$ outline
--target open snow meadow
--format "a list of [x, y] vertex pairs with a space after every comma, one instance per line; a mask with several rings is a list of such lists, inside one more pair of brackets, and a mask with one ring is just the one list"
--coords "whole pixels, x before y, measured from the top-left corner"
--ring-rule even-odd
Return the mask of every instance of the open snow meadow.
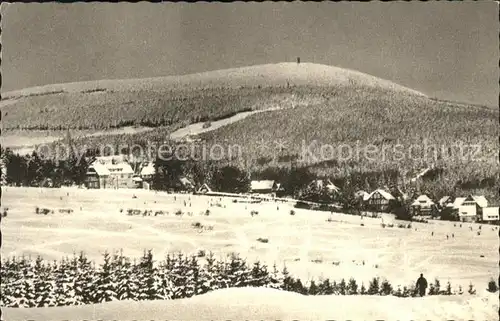
[[[453, 287], [462, 286], [465, 290], [472, 281], [478, 294], [448, 297], [436, 296], [425, 298], [367, 297], [303, 297], [299, 294], [282, 292], [276, 290], [247, 288], [219, 290], [188, 299], [131, 303], [115, 302], [89, 306], [26, 309], [4, 308], [5, 319], [49, 319], [56, 315], [64, 318], [133, 318], [160, 319], [169, 316], [178, 319], [192, 319], [197, 310], [208, 312], [200, 319], [235, 318], [288, 318], [297, 316], [324, 318], [338, 317], [380, 319], [400, 317], [441, 319], [446, 317], [476, 319], [494, 319], [498, 310], [497, 295], [486, 292], [487, 281], [498, 276], [498, 230], [492, 226], [475, 224], [431, 221], [427, 224], [412, 222], [411, 228], [397, 228], [400, 223], [388, 215], [380, 218], [372, 218], [292, 208], [294, 203], [263, 202], [258, 204], [241, 203], [242, 199], [184, 194], [174, 194], [142, 190], [90, 190], [71, 188], [53, 189], [2, 187], [2, 208], [8, 208], [8, 216], [2, 219], [2, 257], [21, 256], [41, 257], [50, 261], [84, 251], [91, 260], [100, 265], [103, 252], [123, 251], [124, 255], [140, 258], [144, 250], [152, 250], [156, 260], [164, 258], [169, 253], [196, 254], [201, 250], [223, 259], [236, 252], [250, 263], [257, 260], [269, 266], [287, 267], [291, 275], [305, 280], [327, 278], [353, 278], [366, 285], [375, 276], [391, 281], [392, 286], [413, 284], [421, 272], [430, 283], [437, 277], [443, 284], [449, 281]], [[151, 216], [127, 215], [127, 209], [153, 211]], [[208, 310], [213, 301], [227, 301], [227, 308], [219, 304], [216, 310]], [[35, 214], [37, 206], [55, 211], [46, 215]], [[335, 308], [318, 311], [315, 307], [325, 303]], [[59, 209], [72, 209], [73, 213], [61, 213]], [[394, 223], [394, 227], [382, 227], [381, 223]], [[363, 299], [363, 308], [353, 308]], [[297, 302], [292, 309], [285, 308], [291, 302]], [[186, 307], [193, 304], [201, 310]], [[161, 210], [164, 215], [153, 215]], [[391, 311], [397, 304], [398, 310]]]

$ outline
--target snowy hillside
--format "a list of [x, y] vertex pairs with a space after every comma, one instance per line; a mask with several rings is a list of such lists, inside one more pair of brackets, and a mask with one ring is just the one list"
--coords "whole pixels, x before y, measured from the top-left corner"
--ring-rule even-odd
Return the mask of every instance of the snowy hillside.
[[136, 79], [103, 80], [57, 84], [28, 88], [4, 93], [5, 98], [65, 92], [83, 92], [97, 89], [104, 90], [160, 90], [166, 87], [192, 87], [190, 88], [219, 86], [228, 87], [250, 86], [297, 85], [330, 86], [340, 85], [363, 86], [382, 88], [425, 96], [419, 92], [399, 85], [387, 80], [382, 79], [360, 72], [339, 67], [310, 63], [285, 63], [269, 64], [218, 70], [186, 75]]

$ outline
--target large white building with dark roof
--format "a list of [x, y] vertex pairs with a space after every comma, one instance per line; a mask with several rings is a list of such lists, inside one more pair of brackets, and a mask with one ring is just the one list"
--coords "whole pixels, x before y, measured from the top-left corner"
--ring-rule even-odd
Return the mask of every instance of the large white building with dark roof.
[[123, 156], [107, 156], [103, 157], [97, 157], [90, 165], [87, 171], [85, 184], [87, 188], [105, 189], [108, 188], [134, 188], [136, 185], [133, 180], [134, 171], [130, 165]]

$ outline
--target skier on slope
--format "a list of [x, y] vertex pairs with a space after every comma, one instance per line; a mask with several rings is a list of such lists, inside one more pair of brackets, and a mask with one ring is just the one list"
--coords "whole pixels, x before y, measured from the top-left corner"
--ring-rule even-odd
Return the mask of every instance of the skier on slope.
[[423, 276], [423, 274], [420, 274], [420, 276], [417, 280], [416, 284], [416, 288], [419, 293], [419, 294], [421, 297], [425, 296], [426, 289], [428, 284], [426, 279]]

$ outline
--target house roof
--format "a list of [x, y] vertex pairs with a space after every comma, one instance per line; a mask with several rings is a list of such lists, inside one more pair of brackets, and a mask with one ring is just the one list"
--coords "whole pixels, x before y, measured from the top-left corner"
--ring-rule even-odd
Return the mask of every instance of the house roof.
[[112, 175], [114, 173], [121, 174], [134, 174], [134, 172], [132, 168], [129, 163], [121, 162], [123, 163], [113, 164], [108, 164], [104, 165]]
[[321, 189], [325, 188], [333, 192], [338, 192], [341, 190], [336, 186], [331, 182], [331, 181], [327, 179], [328, 180], [316, 179], [318, 180], [313, 180], [309, 185], [309, 186], [313, 186], [317, 188], [317, 189]]
[[96, 173], [99, 176], [106, 176], [110, 175], [110, 173], [106, 166], [97, 162], [96, 162], [92, 164], [88, 167], [87, 174], [92, 174]]
[[446, 202], [448, 202], [449, 201], [451, 197], [449, 196], [445, 196], [441, 198], [438, 202], [442, 207]]
[[378, 192], [381, 196], [387, 200], [394, 200], [395, 198], [388, 192], [382, 189], [378, 189], [369, 194], [368, 198], [367, 196], [367, 200], [369, 199]]
[[94, 168], [95, 172], [100, 176], [114, 174], [112, 173], [123, 174], [133, 174], [134, 172], [131, 166], [125, 160], [124, 155], [115, 155], [113, 156], [104, 156], [96, 157], [95, 159], [89, 167], [90, 168]]
[[110, 164], [114, 161], [118, 163], [124, 162], [125, 160], [125, 156], [123, 155], [112, 155], [110, 156], [99, 156], [95, 158], [95, 162], [96, 161], [102, 164]]
[[212, 191], [209, 186], [205, 183], [198, 189], [198, 192], [204, 192], [202, 191], [210, 192]]
[[365, 201], [369, 198], [370, 194], [365, 191], [361, 190], [355, 193], [355, 197], [358, 197], [363, 199], [363, 201]]
[[410, 198], [408, 194], [404, 192], [398, 187], [395, 190], [396, 194], [400, 194], [398, 195], [404, 200], [406, 200]]
[[466, 199], [466, 197], [458, 197], [451, 203], [447, 205], [450, 207], [457, 208], [461, 206], [462, 204]]
[[457, 208], [461, 206], [468, 198], [472, 198], [477, 204], [478, 206], [483, 207], [487, 207], [488, 203], [487, 199], [484, 196], [470, 195], [467, 197], [457, 197], [454, 201], [454, 202], [447, 205], [450, 207]]
[[275, 181], [273, 180], [253, 180], [255, 181], [251, 181], [251, 190], [269, 190], [273, 188]]
[[142, 168], [140, 174], [141, 176], [148, 175], [154, 175], [155, 173], [155, 168], [153, 163], [148, 163], [147, 165]]
[[488, 202], [484, 195], [473, 195], [472, 197], [480, 207], [486, 207], [488, 206]]
[[186, 187], [190, 186], [194, 186], [194, 185], [189, 179], [185, 177], [181, 177], [179, 180], [181, 184], [185, 186]]
[[415, 199], [415, 201], [410, 205], [415, 206], [430, 206], [435, 204], [427, 195], [423, 194], [419, 196]]

